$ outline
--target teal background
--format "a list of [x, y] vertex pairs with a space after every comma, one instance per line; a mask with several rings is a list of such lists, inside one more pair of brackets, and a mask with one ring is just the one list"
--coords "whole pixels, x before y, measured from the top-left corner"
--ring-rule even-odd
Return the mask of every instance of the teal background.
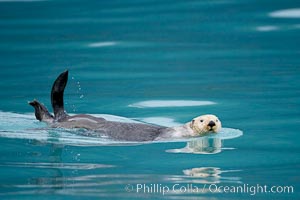
[[[223, 151], [217, 154], [172, 154], [165, 150], [184, 147], [185, 143], [165, 143], [130, 146], [104, 146], [100, 145], [88, 146], [57, 144], [38, 140], [0, 137], [0, 199], [131, 199], [135, 198], [166, 199], [299, 199], [300, 132], [300, 94], [299, 89], [300, 79], [299, 40], [300, 22], [300, 2], [288, 0], [234, 1], [229, 0], [181, 1], [132, 0], [114, 1], [44, 1], [0, 1], [0, 105], [1, 115], [0, 132], [12, 131], [5, 128], [8, 121], [5, 116], [15, 113], [34, 113], [26, 102], [35, 98], [50, 108], [50, 91], [52, 83], [58, 74], [66, 69], [70, 69], [70, 79], [65, 94], [66, 110], [71, 113], [104, 113], [132, 118], [167, 117], [183, 124], [196, 116], [207, 113], [214, 113], [221, 119], [224, 127], [238, 128], [245, 133], [242, 137], [225, 141]], [[249, 184], [294, 186], [294, 194], [213, 194], [209, 193], [199, 194], [191, 193], [162, 195], [127, 192], [123, 188], [128, 184], [142, 183], [181, 184], [192, 183], [214, 183], [229, 185]], [[127, 105], [148, 100], [181, 100], [214, 101], [215, 105], [187, 107], [139, 108]], [[182, 173], [184, 169], [205, 168], [203, 177], [190, 177]], [[297, 9], [294, 15], [274, 15], [274, 11]], [[97, 163], [114, 167], [98, 167]], [[15, 123], [17, 131], [20, 124]]]

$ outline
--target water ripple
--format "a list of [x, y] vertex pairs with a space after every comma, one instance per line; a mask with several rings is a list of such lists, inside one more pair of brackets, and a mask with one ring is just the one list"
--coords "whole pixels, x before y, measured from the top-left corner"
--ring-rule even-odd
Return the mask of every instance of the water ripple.
[[0, 0], [0, 4], [2, 2], [7, 2], [5, 3], [10, 2], [35, 2], [46, 1], [48, 0]]
[[107, 168], [116, 167], [112, 165], [99, 164], [89, 163], [47, 163], [32, 163], [24, 162], [26, 163], [20, 162], [5, 162], [7, 163], [0, 164], [1, 167], [11, 167], [30, 168], [45, 168], [50, 169], [48, 168], [59, 169], [63, 169], [88, 170], [102, 168]]
[[265, 26], [260, 26], [256, 27], [256, 30], [262, 32], [268, 32], [272, 31], [279, 30], [279, 28], [280, 27], [271, 25], [267, 25]]
[[91, 47], [95, 48], [104, 47], [114, 46], [118, 44], [117, 42], [111, 41], [107, 41], [105, 42], [98, 42], [89, 44], [88, 46]]
[[291, 8], [293, 9], [288, 9], [275, 11], [270, 13], [269, 15], [270, 17], [279, 18], [300, 18], [300, 8]]
[[128, 105], [129, 107], [146, 108], [151, 108], [170, 107], [183, 107], [196, 106], [200, 106], [213, 105], [217, 103], [210, 101], [200, 101], [182, 100], [150, 100], [148, 101], [143, 101], [135, 103]]

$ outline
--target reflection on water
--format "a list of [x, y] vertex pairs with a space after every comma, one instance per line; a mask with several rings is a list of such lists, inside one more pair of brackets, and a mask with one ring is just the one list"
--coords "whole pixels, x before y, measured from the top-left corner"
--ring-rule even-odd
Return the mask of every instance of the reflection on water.
[[30, 168], [37, 168], [56, 169], [69, 169], [82, 170], [86, 170], [102, 168], [115, 167], [112, 165], [97, 164], [91, 163], [68, 163], [64, 162], [64, 163], [59, 162], [43, 163], [31, 163], [25, 162], [27, 163], [15, 162], [10, 162], [6, 163], [0, 164], [1, 167], [11, 167]]
[[[72, 156], [72, 152], [65, 151], [66, 146], [59, 144], [51, 144], [49, 151], [46, 155], [48, 159], [44, 162], [6, 162], [1, 164], [0, 167], [10, 169], [14, 169], [18, 171], [27, 171], [18, 178], [18, 181], [1, 183], [1, 187], [7, 190], [0, 192], [0, 196], [26, 195], [33, 194], [57, 194], [74, 196], [81, 195], [95, 197], [111, 197], [115, 198], [126, 197], [131, 198], [136, 197], [155, 196], [160, 196], [160, 193], [154, 194], [139, 193], [126, 191], [124, 187], [129, 184], [133, 185], [135, 188], [137, 184], [146, 184], [150, 186], [156, 184], [165, 185], [171, 187], [176, 184], [183, 186], [188, 186], [192, 184], [200, 188], [205, 184], [228, 183], [240, 184], [241, 178], [233, 175], [240, 170], [223, 170], [218, 167], [197, 167], [189, 169], [181, 169], [182, 173], [159, 174], [143, 173], [139, 174], [131, 173], [119, 173], [118, 168], [122, 167], [121, 162], [118, 166], [111, 164], [89, 163], [82, 163], [78, 157], [73, 155], [73, 162], [67, 162], [63, 154], [67, 153], [66, 157]], [[178, 190], [174, 190], [165, 195], [176, 198], [191, 194], [188, 191], [183, 194]], [[31, 146], [50, 147], [47, 143], [33, 142], [31, 141], [27, 144]], [[44, 155], [32, 153], [32, 158], [40, 158]], [[111, 171], [107, 174], [107, 169], [116, 169], [116, 171]], [[209, 193], [208, 190], [202, 193]], [[194, 140], [192, 143], [196, 144]]]
[[146, 108], [152, 108], [171, 107], [185, 107], [198, 106], [202, 106], [213, 105], [217, 103], [210, 101], [200, 101], [182, 100], [147, 100], [149, 101], [144, 101], [135, 103], [128, 105], [129, 107]]
[[263, 26], [260, 26], [256, 27], [256, 30], [262, 32], [266, 32], [275, 31], [281, 29], [277, 26], [271, 25], [267, 25]]
[[[223, 150], [225, 149], [224, 147], [223, 149], [224, 140], [227, 140], [237, 138], [243, 135], [243, 132], [237, 129], [223, 128], [222, 127], [221, 131], [216, 134], [212, 134], [202, 137], [193, 138], [187, 141], [186, 146], [182, 148], [178, 149], [172, 149], [166, 150], [166, 152], [171, 153], [182, 153], [201, 154], [215, 154], [219, 153]], [[232, 149], [234, 148], [225, 148], [227, 149]]]
[[[191, 193], [195, 193], [193, 190], [182, 193], [178, 188], [182, 186], [187, 187], [196, 187], [200, 188], [206, 184], [218, 184], [222, 183], [241, 184], [241, 178], [233, 175], [240, 170], [222, 170], [216, 167], [198, 167], [200, 168], [195, 168], [183, 170], [183, 175], [172, 174], [168, 175], [148, 174], [103, 174], [100, 172], [96, 173], [92, 170], [88, 171], [86, 175], [79, 175], [79, 171], [73, 170], [69, 173], [58, 169], [49, 171], [46, 176], [41, 176], [27, 177], [28, 182], [11, 185], [6, 185], [6, 187], [13, 188], [18, 188], [18, 192], [13, 192], [11, 193], [7, 192], [0, 194], [0, 196], [12, 194], [35, 194], [37, 191], [41, 194], [67, 194], [73, 196], [80, 195], [98, 197], [104, 196], [115, 197], [134, 197], [141, 196], [139, 197], [162, 195], [158, 192], [143, 192], [136, 193], [136, 185], [141, 184], [146, 185], [151, 188], [156, 185], [161, 186], [167, 186], [171, 188], [175, 185], [179, 185], [172, 191], [165, 195], [177, 197], [182, 197]], [[134, 187], [133, 191], [129, 192], [124, 189], [129, 184]], [[198, 191], [202, 193], [209, 193], [209, 191]]]
[[183, 170], [183, 172], [185, 175], [197, 178], [192, 181], [194, 183], [210, 184], [214, 183], [214, 184], [218, 183], [225, 182], [242, 183], [241, 182], [239, 177], [232, 177], [224, 176], [225, 173], [235, 172], [239, 172], [241, 170], [221, 170], [220, 168], [214, 167], [198, 167], [200, 168], [195, 168]]
[[300, 8], [290, 8], [292, 9], [281, 10], [275, 11], [270, 13], [269, 15], [270, 17], [279, 18], [300, 18]]
[[89, 47], [94, 47], [94, 48], [98, 47], [102, 47], [113, 46], [117, 44], [117, 42], [109, 41], [105, 41], [107, 42], [101, 42], [93, 43], [89, 44]]
[[216, 154], [221, 152], [222, 148], [222, 140], [219, 138], [212, 138], [202, 137], [204, 138], [200, 138], [194, 141], [189, 141], [184, 148], [178, 149], [173, 149], [167, 150], [167, 152], [172, 153], [184, 153], [203, 154]]

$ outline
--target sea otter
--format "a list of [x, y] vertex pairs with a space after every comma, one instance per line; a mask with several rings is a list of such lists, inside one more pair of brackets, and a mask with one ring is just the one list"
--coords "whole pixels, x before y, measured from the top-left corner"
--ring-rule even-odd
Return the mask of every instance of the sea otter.
[[104, 136], [115, 140], [132, 141], [146, 141], [161, 140], [174, 138], [202, 136], [210, 132], [217, 133], [221, 128], [221, 121], [214, 115], [203, 115], [195, 118], [191, 121], [181, 126], [173, 127], [165, 127], [156, 125], [141, 123], [126, 123], [106, 120], [106, 119], [84, 114], [72, 115], [73, 116], [67, 114], [64, 108], [64, 92], [68, 79], [68, 70], [59, 75], [52, 86], [51, 97], [51, 102], [54, 113], [54, 116], [50, 114], [46, 107], [36, 100], [29, 102], [30, 105], [34, 107], [36, 119], [47, 123], [50, 127], [61, 128], [81, 128], [93, 131], [93, 133], [100, 137]]

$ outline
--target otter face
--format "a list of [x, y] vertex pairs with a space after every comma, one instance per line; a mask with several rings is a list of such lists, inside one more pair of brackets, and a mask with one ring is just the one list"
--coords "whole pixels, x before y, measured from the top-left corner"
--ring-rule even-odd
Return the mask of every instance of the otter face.
[[214, 115], [204, 115], [194, 118], [190, 124], [190, 126], [195, 133], [198, 134], [203, 135], [207, 133], [212, 132], [216, 133], [221, 130], [222, 124], [221, 126], [221, 121]]

